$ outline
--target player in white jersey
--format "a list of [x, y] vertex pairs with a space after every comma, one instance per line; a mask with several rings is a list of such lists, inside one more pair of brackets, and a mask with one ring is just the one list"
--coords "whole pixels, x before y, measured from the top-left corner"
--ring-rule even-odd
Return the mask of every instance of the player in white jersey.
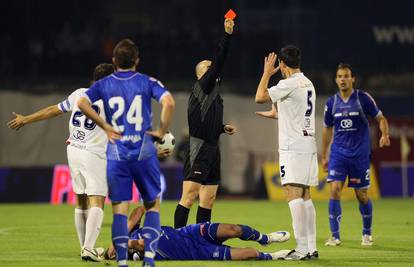
[[[9, 128], [17, 130], [27, 124], [51, 118], [72, 111], [69, 123], [69, 137], [67, 141], [67, 150], [68, 162], [71, 173], [73, 189], [76, 194], [75, 225], [81, 248], [81, 258], [85, 260], [101, 261], [103, 250], [94, 248], [102, 223], [104, 214], [103, 210], [105, 198], [108, 192], [106, 173], [106, 153], [107, 137], [105, 132], [82, 113], [77, 106], [77, 101], [85, 92], [87, 88], [81, 88], [74, 91], [67, 99], [56, 105], [50, 106], [34, 113], [26, 116], [20, 114], [12, 113], [17, 117], [8, 123]], [[114, 72], [114, 67], [110, 64], [105, 63], [99, 65], [95, 68], [93, 80], [96, 81]], [[104, 120], [105, 114], [102, 101], [93, 102], [93, 107]]]
[[[315, 101], [315, 90], [312, 82], [300, 71], [300, 61], [301, 57], [300, 50], [294, 46], [287, 46], [281, 49], [278, 68], [274, 66], [277, 58], [276, 53], [271, 53], [265, 58], [263, 75], [258, 86], [255, 99], [257, 103], [265, 103], [270, 101], [277, 104], [277, 110], [272, 104], [272, 110], [267, 112], [257, 112], [258, 115], [273, 118], [278, 118], [279, 140], [279, 155], [281, 183], [284, 189], [291, 213], [293, 228], [297, 246], [294, 250], [280, 252], [280, 259], [293, 260], [314, 259], [319, 257], [316, 246], [316, 212], [310, 194], [309, 187], [318, 185], [318, 167], [315, 134], [315, 117], [314, 113]], [[280, 70], [284, 79], [280, 80], [277, 85], [268, 88], [269, 79]]]

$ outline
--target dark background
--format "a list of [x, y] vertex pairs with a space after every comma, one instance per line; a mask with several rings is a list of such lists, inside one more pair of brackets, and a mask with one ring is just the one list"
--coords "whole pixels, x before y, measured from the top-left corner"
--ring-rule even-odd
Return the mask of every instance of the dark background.
[[207, 0], [199, 1], [184, 0], [68, 1], [0, 1], [0, 74], [1, 90], [16, 90], [45, 93], [53, 91], [69, 92], [78, 86], [86, 86], [90, 80], [93, 69], [98, 63], [110, 61], [114, 44], [122, 38], [129, 37], [138, 44], [141, 55], [140, 71], [159, 78], [174, 92], [189, 90], [194, 77], [194, 66], [199, 60], [212, 57], [223, 30], [223, 16], [230, 7], [238, 13], [232, 46], [223, 76], [224, 91], [248, 95], [253, 92], [262, 72], [263, 57], [270, 51], [277, 51], [286, 44], [295, 44], [303, 50], [303, 70], [313, 81], [319, 93], [330, 94], [336, 90], [333, 81], [336, 66], [340, 62], [349, 62], [353, 67], [358, 79], [358, 86], [378, 95], [405, 95], [412, 94], [414, 63], [414, 20], [412, 14], [414, 2], [398, 0], [391, 1], [299, 0], [274, 1], [270, 0], [250, 1], [246, 0], [232, 1]]

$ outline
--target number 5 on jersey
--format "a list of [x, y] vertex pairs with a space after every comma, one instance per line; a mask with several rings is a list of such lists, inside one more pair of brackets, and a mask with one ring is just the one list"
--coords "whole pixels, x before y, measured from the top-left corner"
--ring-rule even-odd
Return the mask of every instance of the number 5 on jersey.
[[[127, 112], [126, 117], [126, 121], [131, 125], [135, 125], [135, 131], [141, 131], [142, 129], [143, 118], [142, 117], [142, 95], [136, 95], [133, 100]], [[124, 114], [125, 108], [125, 102], [124, 98], [120, 96], [116, 96], [109, 99], [108, 103], [111, 109], [115, 110], [112, 116], [112, 122], [111, 120], [112, 125], [117, 131], [122, 132], [125, 130], [125, 126], [117, 121]]]
[[281, 165], [283, 166], [280, 166], [280, 177], [283, 178], [284, 177], [286, 173], [285, 172], [285, 165]]
[[308, 90], [307, 93], [307, 102], [308, 108], [305, 113], [306, 118], [307, 117], [310, 117], [312, 114], [313, 109], [313, 105], [311, 99], [312, 95], [312, 91], [310, 90]]

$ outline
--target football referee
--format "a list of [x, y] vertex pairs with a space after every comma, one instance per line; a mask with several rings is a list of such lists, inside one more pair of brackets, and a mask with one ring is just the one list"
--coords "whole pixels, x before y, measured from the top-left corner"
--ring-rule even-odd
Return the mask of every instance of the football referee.
[[237, 130], [234, 126], [227, 124], [223, 125], [223, 101], [219, 93], [219, 86], [220, 74], [222, 69], [228, 52], [230, 39], [233, 32], [234, 21], [230, 19], [226, 19], [224, 23], [225, 34], [219, 44], [217, 54], [214, 61], [204, 60], [197, 64], [195, 68], [195, 72], [197, 79], [192, 89], [188, 104], [188, 119], [190, 138], [189, 154], [187, 153], [184, 169], [184, 178], [182, 194], [180, 201], [176, 208], [174, 218], [174, 224], [175, 228], [186, 226], [190, 209], [194, 201], [199, 195], [199, 204], [196, 221], [198, 223], [211, 221], [211, 212], [216, 196], [217, 190], [221, 179], [220, 172], [220, 161], [219, 138], [222, 133], [230, 135], [234, 134]]

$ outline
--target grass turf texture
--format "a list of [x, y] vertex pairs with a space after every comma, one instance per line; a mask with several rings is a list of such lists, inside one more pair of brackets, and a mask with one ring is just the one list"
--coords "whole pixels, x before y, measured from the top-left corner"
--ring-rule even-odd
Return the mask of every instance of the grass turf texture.
[[[414, 266], [414, 200], [374, 200], [374, 223], [373, 227], [374, 247], [360, 247], [362, 222], [356, 201], [342, 201], [343, 216], [341, 228], [342, 239], [343, 243], [340, 247], [324, 247], [324, 241], [329, 235], [329, 228], [327, 210], [327, 201], [315, 203], [317, 211], [317, 238], [320, 260], [300, 262], [273, 261], [267, 262], [252, 261], [242, 262], [184, 261], [158, 262], [156, 266], [300, 266], [397, 266]], [[91, 263], [81, 262], [79, 255], [79, 245], [73, 223], [73, 206], [52, 206], [45, 204], [9, 204], [0, 206], [0, 266], [117, 266], [115, 262]], [[241, 224], [247, 224], [263, 232], [268, 232], [278, 230], [287, 230], [292, 232], [290, 214], [287, 204], [283, 202], [253, 201], [218, 201], [213, 212], [214, 221]], [[253, 242], [235, 240], [226, 243], [233, 246], [252, 246], [268, 252], [294, 248], [294, 240], [281, 244], [276, 244], [263, 248]], [[105, 212], [105, 220], [96, 246], [107, 247], [110, 242], [111, 207], [107, 206]], [[163, 225], [172, 225], [176, 202], [163, 202], [161, 221]], [[196, 204], [190, 213], [190, 224], [195, 221]], [[141, 262], [130, 262], [130, 266], [141, 266]]]

